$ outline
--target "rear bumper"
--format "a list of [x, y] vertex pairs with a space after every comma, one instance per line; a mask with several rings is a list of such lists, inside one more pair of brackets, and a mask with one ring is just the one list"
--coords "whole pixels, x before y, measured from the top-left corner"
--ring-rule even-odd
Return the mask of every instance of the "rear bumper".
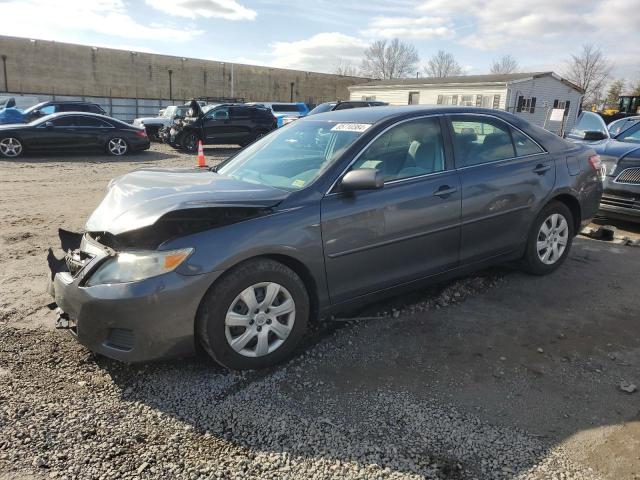
[[175, 271], [136, 282], [85, 286], [83, 281], [95, 267], [92, 263], [102, 261], [98, 256], [73, 276], [62, 262], [52, 267], [53, 276], [48, 289], [70, 324], [71, 330], [79, 342], [92, 351], [117, 360], [129, 363], [188, 356], [195, 353], [195, 319], [200, 302], [207, 290], [219, 275], [217, 271], [198, 275], [182, 275]]

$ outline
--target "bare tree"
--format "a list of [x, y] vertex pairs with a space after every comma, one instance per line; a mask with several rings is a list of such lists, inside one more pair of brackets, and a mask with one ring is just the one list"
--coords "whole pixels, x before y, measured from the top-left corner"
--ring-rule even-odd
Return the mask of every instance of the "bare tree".
[[623, 91], [625, 87], [625, 79], [620, 79], [612, 82], [609, 87], [606, 100], [606, 103], [610, 105], [614, 105], [618, 103], [619, 98]]
[[578, 54], [572, 54], [570, 59], [564, 76], [585, 91], [584, 98], [584, 104], [587, 105], [591, 103], [595, 100], [596, 93], [603, 90], [604, 85], [608, 78], [613, 65], [606, 57], [600, 49], [591, 44], [583, 44], [582, 51]]
[[631, 94], [634, 96], [640, 96], [640, 79], [636, 81], [631, 90]]
[[351, 60], [346, 59], [339, 57], [336, 63], [334, 68], [333, 73], [337, 75], [350, 76], [358, 76], [358, 71], [357, 67], [353, 64]]
[[425, 75], [432, 77], [438, 77], [440, 78], [461, 75], [463, 71], [460, 65], [452, 54], [439, 49], [439, 51], [429, 59], [426, 67], [425, 68]]
[[516, 72], [519, 68], [519, 65], [516, 59], [510, 54], [506, 54], [494, 60], [490, 68], [490, 72], [494, 74], [507, 74]]
[[384, 79], [389, 79], [405, 77], [414, 74], [419, 58], [416, 48], [412, 44], [405, 43], [396, 38], [389, 42], [386, 40], [380, 40], [373, 42], [365, 52], [365, 56], [361, 65], [361, 71], [362, 75], [373, 78]]

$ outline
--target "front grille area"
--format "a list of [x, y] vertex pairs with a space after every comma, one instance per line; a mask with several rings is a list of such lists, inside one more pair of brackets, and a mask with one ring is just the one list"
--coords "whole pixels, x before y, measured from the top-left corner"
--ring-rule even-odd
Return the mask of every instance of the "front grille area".
[[618, 175], [614, 181], [616, 183], [628, 184], [632, 184], [636, 185], [640, 184], [640, 167], [636, 168], [629, 168], [624, 170]]
[[76, 250], [68, 252], [65, 258], [68, 270], [74, 278], [94, 256], [86, 253], [79, 250]]
[[638, 201], [633, 198], [616, 196], [608, 194], [604, 194], [602, 197], [601, 202], [602, 205], [614, 207], [624, 208], [636, 210], [640, 212], [640, 201]]
[[134, 345], [134, 334], [132, 330], [126, 329], [116, 328], [112, 328], [110, 332], [107, 342], [106, 341], [107, 346], [118, 349], [128, 351], [132, 349]]

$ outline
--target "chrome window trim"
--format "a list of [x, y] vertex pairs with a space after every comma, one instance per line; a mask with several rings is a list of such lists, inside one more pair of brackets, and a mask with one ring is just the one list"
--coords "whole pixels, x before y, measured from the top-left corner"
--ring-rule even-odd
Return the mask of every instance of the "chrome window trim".
[[[540, 148], [541, 152], [532, 154], [516, 156], [498, 160], [461, 167], [455, 167], [454, 169], [444, 170], [407, 178], [394, 180], [384, 183], [387, 185], [405, 181], [439, 174], [452, 171], [458, 171], [502, 162], [528, 158], [543, 155], [550, 153], [524, 131], [499, 117], [490, 114], [482, 113], [439, 113], [414, 117], [392, 124], [381, 132], [368, 143], [361, 150], [345, 169], [341, 173], [325, 193], [325, 196], [335, 195], [342, 192], [332, 192], [339, 181], [348, 171], [370, 145], [390, 129], [405, 122], [419, 119], [428, 118], [448, 117], [451, 123], [451, 116], [479, 116], [497, 120], [518, 131]], [[455, 162], [455, 146], [454, 148], [454, 164]], [[446, 140], [443, 134], [443, 141], [447, 141]], [[514, 145], [514, 151], [516, 151], [515, 143]], [[452, 138], [452, 144], [454, 143]]]
[[640, 166], [635, 166], [637, 167], [630, 167], [626, 168], [617, 175], [613, 181], [613, 183], [619, 184], [622, 185], [632, 185], [636, 186], [640, 185], [640, 183], [634, 183], [622, 182], [618, 181], [618, 178], [623, 175], [626, 171], [631, 170], [639, 170], [640, 172]]
[[[60, 128], [86, 129], [94, 129], [98, 128], [105, 129], [111, 128], [111, 129], [115, 128], [111, 123], [107, 121], [100, 118], [96, 119], [107, 124], [109, 126], [99, 126], [95, 127], [87, 126], [63, 126]], [[95, 118], [95, 117], [79, 114], [74, 114], [69, 116], [61, 117], [57, 117], [60, 118], [71, 118], [78, 117]], [[47, 122], [43, 122], [35, 128], [44, 128]], [[54, 122], [57, 118], [48, 121]], [[56, 128], [55, 124], [53, 128]]]
[[542, 152], [540, 153], [532, 154], [507, 158], [483, 163], [456, 168], [457, 171], [462, 171], [473, 168], [489, 165], [505, 162], [523, 159], [547, 154], [547, 152]]
[[[345, 169], [339, 174], [337, 178], [326, 192], [324, 196], [336, 195], [343, 192], [331, 192], [333, 190], [340, 180], [360, 157], [371, 145], [375, 141], [389, 130], [397, 126], [410, 121], [428, 118], [439, 118], [445, 115], [442, 113], [433, 114], [423, 115], [402, 120], [386, 127], [383, 131], [380, 132], [362, 148]], [[446, 169], [442, 171], [412, 177], [408, 177], [405, 179], [401, 179], [393, 180], [389, 182], [385, 182], [385, 185], [403, 180], [405, 180], [451, 171]], [[443, 147], [446, 140], [442, 131], [441, 132], [443, 143]]]

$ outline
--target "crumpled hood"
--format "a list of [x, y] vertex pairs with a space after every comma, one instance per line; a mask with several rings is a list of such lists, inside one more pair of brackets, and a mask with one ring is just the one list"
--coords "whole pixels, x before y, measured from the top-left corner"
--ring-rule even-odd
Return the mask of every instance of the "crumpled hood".
[[206, 170], [180, 169], [141, 169], [116, 178], [111, 182], [106, 196], [88, 220], [85, 227], [87, 231], [106, 232], [116, 235], [151, 225], [168, 212], [186, 209], [219, 207], [271, 207], [282, 201], [289, 193], [285, 191], [238, 180]]

